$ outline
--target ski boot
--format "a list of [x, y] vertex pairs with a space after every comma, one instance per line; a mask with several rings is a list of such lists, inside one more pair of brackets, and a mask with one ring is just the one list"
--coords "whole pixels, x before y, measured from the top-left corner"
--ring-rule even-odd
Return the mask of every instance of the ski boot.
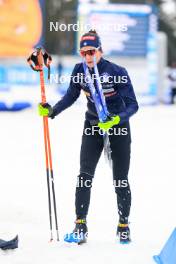
[[119, 238], [120, 244], [129, 244], [131, 241], [130, 235], [130, 231], [128, 221], [126, 218], [125, 220], [120, 218], [117, 228], [117, 235]]
[[65, 235], [64, 240], [65, 242], [72, 243], [77, 243], [79, 245], [87, 242], [87, 240], [88, 232], [86, 219], [77, 219], [75, 222], [76, 225], [72, 233], [68, 234]]

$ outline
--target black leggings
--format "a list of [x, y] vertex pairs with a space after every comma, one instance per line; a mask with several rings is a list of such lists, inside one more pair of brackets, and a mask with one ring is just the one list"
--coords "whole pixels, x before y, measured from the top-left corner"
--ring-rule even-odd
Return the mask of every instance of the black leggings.
[[174, 87], [173, 89], [172, 87], [171, 94], [171, 104], [174, 104], [174, 100], [176, 96], [176, 87]]
[[[92, 183], [96, 167], [102, 152], [104, 144], [103, 140], [103, 136], [98, 132], [98, 127], [95, 127], [97, 131], [92, 134], [89, 133], [93, 128], [88, 121], [85, 121], [80, 155], [80, 173], [77, 180], [76, 195], [75, 205], [76, 207], [76, 214], [77, 218], [86, 218], [88, 211], [90, 202], [90, 198]], [[111, 150], [113, 176], [113, 180], [117, 197], [118, 214], [123, 217], [128, 217], [130, 212], [131, 202], [131, 194], [130, 187], [128, 181], [128, 175], [130, 160], [130, 151], [131, 139], [129, 122], [123, 124], [118, 126], [114, 126], [116, 133], [117, 134], [109, 135]], [[87, 132], [90, 135], [86, 135]]]

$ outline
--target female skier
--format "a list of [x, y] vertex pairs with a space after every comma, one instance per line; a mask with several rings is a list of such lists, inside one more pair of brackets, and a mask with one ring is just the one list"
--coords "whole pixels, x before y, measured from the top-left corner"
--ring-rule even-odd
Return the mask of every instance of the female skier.
[[91, 91], [89, 81], [87, 83], [85, 69], [81, 63], [76, 64], [73, 71], [69, 87], [63, 98], [52, 107], [49, 104], [39, 105], [39, 114], [42, 116], [48, 116], [52, 119], [74, 103], [80, 95], [82, 89], [87, 97], [87, 111], [85, 115], [85, 119], [80, 156], [80, 173], [78, 176], [75, 199], [76, 215], [75, 227], [72, 233], [65, 236], [65, 242], [75, 242], [79, 244], [86, 242], [88, 233], [87, 224], [87, 218], [90, 200], [92, 183], [96, 167], [104, 147], [104, 138], [102, 134], [102, 130], [108, 132], [109, 130], [109, 138], [111, 153], [114, 186], [117, 197], [117, 204], [119, 219], [117, 227], [117, 235], [122, 243], [127, 243], [131, 242], [129, 224], [129, 218], [131, 203], [131, 192], [128, 180], [128, 174], [130, 162], [130, 152], [131, 140], [129, 118], [138, 111], [138, 106], [132, 84], [126, 69], [103, 58], [103, 52], [100, 38], [95, 30], [91, 30], [82, 36], [80, 42], [80, 54], [88, 69], [96, 90], [98, 89], [97, 83], [94, 79], [98, 78], [95, 73], [94, 60], [98, 69], [99, 76], [101, 80], [103, 92], [109, 114], [108, 119], [104, 122], [100, 122], [98, 117], [97, 110]]

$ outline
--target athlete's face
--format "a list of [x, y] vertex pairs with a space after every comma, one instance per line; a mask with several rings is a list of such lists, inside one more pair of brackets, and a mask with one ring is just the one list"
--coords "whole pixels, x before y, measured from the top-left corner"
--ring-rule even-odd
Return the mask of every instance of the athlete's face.
[[96, 63], [98, 63], [102, 56], [102, 52], [97, 49], [94, 47], [90, 46], [86, 46], [86, 47], [81, 48], [80, 53], [81, 56], [85, 58], [86, 63], [88, 66], [88, 67], [92, 68], [94, 66], [93, 61], [93, 59], [94, 55], [96, 59]]

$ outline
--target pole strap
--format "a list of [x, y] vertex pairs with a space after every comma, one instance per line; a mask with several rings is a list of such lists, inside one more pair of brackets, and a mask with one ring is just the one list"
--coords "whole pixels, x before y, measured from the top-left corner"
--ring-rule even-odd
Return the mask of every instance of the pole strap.
[[31, 54], [27, 60], [27, 61], [32, 69], [32, 70], [37, 71], [42, 71], [43, 69], [43, 65], [45, 65], [48, 69], [48, 79], [50, 79], [50, 65], [52, 61], [52, 59], [51, 55], [48, 54], [43, 48], [39, 47], [40, 48], [36, 48], [34, 52]]

